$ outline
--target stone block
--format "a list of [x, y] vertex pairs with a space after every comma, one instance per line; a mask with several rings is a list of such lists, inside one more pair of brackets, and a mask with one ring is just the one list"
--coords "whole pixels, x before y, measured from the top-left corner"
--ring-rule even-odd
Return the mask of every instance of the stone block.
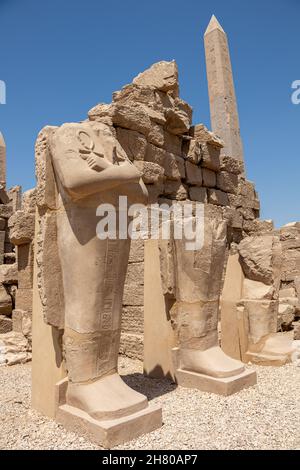
[[9, 220], [8, 225], [10, 232], [10, 241], [15, 245], [19, 245], [29, 243], [33, 240], [34, 236], [35, 218], [34, 214], [27, 213], [23, 211], [17, 211]]
[[128, 157], [131, 161], [140, 160], [144, 160], [145, 158], [147, 145], [147, 141], [144, 135], [136, 131], [132, 131], [130, 130], [117, 127], [116, 130], [118, 140], [122, 147], [125, 151]]
[[11, 205], [1, 204], [0, 205], [0, 218], [9, 219], [12, 215], [13, 213], [13, 209]]
[[202, 157], [201, 166], [217, 172], [220, 170], [220, 148], [217, 148], [207, 143], [208, 144], [203, 144], [201, 145], [202, 151]]
[[144, 290], [143, 286], [137, 283], [135, 284], [129, 284], [131, 285], [125, 284], [124, 288], [123, 303], [124, 306], [143, 306], [144, 304]]
[[33, 294], [32, 289], [29, 289], [19, 288], [16, 294], [16, 309], [25, 311], [32, 312], [32, 305], [33, 299], [32, 301]]
[[183, 158], [179, 156], [173, 154], [167, 153], [163, 163], [164, 173], [166, 178], [170, 180], [177, 180], [184, 179], [185, 177], [185, 163]]
[[12, 317], [13, 327], [13, 331], [20, 333], [21, 333], [26, 337], [30, 336], [31, 335], [32, 325], [32, 317], [31, 313], [26, 311], [20, 310], [13, 310]]
[[251, 386], [256, 385], [257, 381], [256, 372], [246, 370], [240, 374], [235, 376], [224, 378], [217, 378], [180, 369], [176, 370], [176, 380], [179, 385], [185, 388], [196, 389], [206, 392], [226, 396], [231, 395]]
[[229, 205], [229, 203], [227, 193], [225, 193], [219, 190], [215, 189], [208, 189], [208, 201], [210, 204], [217, 205], [225, 206]]
[[220, 189], [225, 192], [236, 194], [238, 190], [238, 176], [233, 173], [231, 173], [224, 171], [222, 171], [217, 174], [217, 187]]
[[132, 284], [134, 287], [137, 283], [139, 285], [144, 285], [144, 264], [143, 262], [139, 262], [137, 263], [129, 263], [127, 269], [126, 279], [125, 283], [129, 288]]
[[170, 199], [179, 200], [183, 200], [187, 199], [188, 195], [188, 192], [186, 187], [179, 181], [168, 181], [168, 179], [165, 183], [164, 188], [164, 194], [170, 198]]
[[202, 151], [201, 144], [195, 139], [184, 139], [182, 148], [183, 154], [186, 160], [196, 165], [197, 165], [201, 162], [202, 156]]
[[220, 171], [224, 171], [238, 175], [240, 175], [244, 173], [244, 164], [242, 161], [235, 158], [223, 155], [221, 155], [220, 160]]
[[213, 188], [216, 186], [216, 173], [213, 171], [206, 168], [204, 168], [202, 169], [203, 181], [203, 185], [204, 187]]
[[139, 334], [143, 334], [144, 330], [144, 308], [137, 306], [129, 306], [123, 307], [122, 318], [122, 332], [129, 333]]
[[190, 130], [190, 135], [200, 142], [203, 143], [207, 143], [218, 148], [220, 148], [224, 147], [224, 142], [215, 134], [207, 129], [204, 125], [205, 124], [198, 124], [196, 125], [191, 127]]
[[33, 248], [32, 244], [24, 244], [18, 246], [17, 251], [18, 278], [18, 287], [25, 289], [32, 289], [33, 281], [33, 256], [34, 258]]
[[200, 187], [190, 187], [189, 190], [189, 196], [192, 201], [195, 201], [207, 204], [207, 192], [206, 188]]
[[120, 348], [119, 353], [133, 359], [143, 360], [144, 352], [144, 343], [142, 334], [135, 334], [123, 332], [121, 334]]
[[0, 315], [0, 333], [1, 335], [9, 332], [12, 331], [13, 327], [13, 320], [5, 315]]
[[188, 161], [185, 162], [186, 174], [186, 180], [187, 184], [192, 185], [198, 186], [202, 186], [202, 169], [198, 166]]
[[0, 315], [4, 315], [9, 316], [12, 314], [12, 299], [11, 297], [3, 285], [0, 285]]
[[135, 161], [134, 164], [142, 174], [142, 178], [145, 184], [155, 184], [162, 180], [164, 175], [164, 169], [159, 165], [155, 163], [144, 161]]
[[94, 419], [88, 414], [78, 408], [73, 407], [65, 403], [65, 398], [67, 387], [67, 381], [66, 379], [56, 384], [56, 421], [62, 425], [68, 430], [84, 437], [90, 441], [107, 449], [117, 446], [154, 430], [162, 426], [162, 408], [158, 405], [147, 405], [141, 410], [131, 413], [124, 417], [108, 420], [98, 420]]

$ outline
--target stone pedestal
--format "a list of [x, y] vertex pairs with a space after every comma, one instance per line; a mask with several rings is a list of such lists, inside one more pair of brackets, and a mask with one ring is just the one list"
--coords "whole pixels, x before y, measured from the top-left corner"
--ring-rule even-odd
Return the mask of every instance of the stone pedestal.
[[176, 372], [176, 380], [179, 385], [186, 388], [192, 388], [207, 392], [226, 396], [231, 395], [251, 386], [256, 385], [257, 381], [256, 371], [244, 371], [240, 374], [231, 377], [223, 378], [216, 378], [205, 375], [179, 369]]
[[65, 379], [57, 383], [56, 388], [56, 421], [72, 432], [82, 436], [102, 447], [109, 449], [113, 447], [136, 438], [142, 435], [150, 432], [162, 426], [162, 408], [158, 405], [149, 405], [145, 408], [139, 411], [117, 419], [99, 421], [93, 418], [85, 412], [67, 404], [65, 399], [68, 382], [69, 380]]

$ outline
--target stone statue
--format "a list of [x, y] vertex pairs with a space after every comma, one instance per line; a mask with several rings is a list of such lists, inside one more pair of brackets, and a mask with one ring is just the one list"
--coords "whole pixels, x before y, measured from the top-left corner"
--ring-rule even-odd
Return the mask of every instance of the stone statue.
[[63, 337], [64, 351], [68, 380], [66, 404], [83, 411], [96, 420], [111, 420], [130, 415], [148, 407], [146, 397], [128, 387], [118, 374], [117, 365], [120, 337], [122, 298], [130, 246], [130, 239], [98, 239], [96, 229], [99, 219], [95, 213], [100, 204], [110, 203], [118, 210], [119, 195], [128, 196], [128, 204], [147, 201], [147, 191], [135, 166], [130, 162], [109, 126], [101, 123], [84, 122], [65, 124], [58, 128], [45, 128], [38, 138], [36, 155], [37, 163], [39, 228], [37, 242], [38, 285], [42, 302], [45, 320], [49, 324], [64, 331]]
[[[172, 240], [171, 244], [165, 241], [160, 242], [160, 254], [162, 279], [164, 294], [173, 297], [173, 303], [170, 314], [173, 329], [175, 334], [176, 354], [176, 369], [175, 376], [179, 385], [194, 387], [208, 391], [225, 394], [233, 393], [228, 384], [232, 380], [240, 379], [240, 385], [234, 385], [239, 389], [244, 387], [247, 383], [247, 373], [242, 363], [226, 355], [219, 346], [218, 337], [219, 302], [226, 248], [226, 223], [216, 214], [211, 215], [206, 213], [203, 220], [204, 228], [203, 246], [198, 250], [186, 250], [186, 238]], [[252, 373], [248, 381], [250, 385], [256, 382]], [[224, 378], [224, 383], [220, 384]], [[187, 219], [184, 223], [188, 223]]]

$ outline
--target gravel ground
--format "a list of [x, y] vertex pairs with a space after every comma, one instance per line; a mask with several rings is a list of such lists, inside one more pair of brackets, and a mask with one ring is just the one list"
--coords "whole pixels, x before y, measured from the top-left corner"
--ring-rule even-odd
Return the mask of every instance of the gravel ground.
[[[164, 380], [149, 379], [142, 376], [142, 362], [120, 358], [120, 372], [131, 387], [147, 395], [152, 402], [162, 404], [164, 424], [162, 428], [117, 448], [120, 449], [145, 449], [149, 450], [170, 449], [190, 450], [195, 449], [295, 449], [300, 448], [300, 368], [292, 365], [279, 368], [263, 367], [254, 367], [258, 374], [258, 385], [226, 398], [194, 390], [184, 389]], [[30, 364], [25, 365], [5, 366], [0, 367], [0, 449], [101, 449], [82, 438], [65, 431], [63, 427], [40, 415], [30, 408]]]

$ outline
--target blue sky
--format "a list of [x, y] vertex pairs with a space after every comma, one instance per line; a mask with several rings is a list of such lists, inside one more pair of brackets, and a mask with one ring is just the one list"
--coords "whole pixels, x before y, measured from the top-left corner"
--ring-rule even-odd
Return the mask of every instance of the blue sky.
[[212, 14], [216, 15], [228, 35], [235, 79], [248, 178], [255, 182], [261, 198], [263, 218], [273, 218], [277, 225], [300, 219], [299, 206], [300, 191], [299, 176], [300, 172], [299, 147], [300, 107], [291, 103], [291, 85], [294, 80], [300, 80], [300, 0], [294, 0], [150, 0], [116, 0], [111, 2], [99, 0], [0, 0], [0, 80], [5, 80], [7, 87], [7, 105], [0, 105], [0, 129], [6, 138], [8, 159], [8, 185], [22, 184], [24, 191], [35, 185], [34, 170], [34, 144], [38, 131], [46, 124], [56, 125], [68, 121], [75, 121], [85, 118], [88, 110], [98, 102], [111, 102], [111, 93], [131, 81], [133, 77], [156, 61], [176, 59], [180, 74], [181, 96], [194, 107], [194, 123], [204, 122], [209, 127], [209, 112], [203, 42], [203, 34]]

